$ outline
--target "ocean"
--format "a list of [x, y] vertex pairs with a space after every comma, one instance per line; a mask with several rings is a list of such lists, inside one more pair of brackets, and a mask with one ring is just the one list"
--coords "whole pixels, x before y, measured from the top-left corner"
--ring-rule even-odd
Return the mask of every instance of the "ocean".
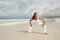
[[[29, 22], [30, 19], [0, 19], [0, 26], [7, 25], [19, 24], [20, 23]], [[53, 19], [45, 19], [46, 22], [53, 22], [55, 20]]]
[[15, 24], [22, 23], [29, 21], [29, 19], [0, 19], [0, 26], [7, 25], [11, 25]]

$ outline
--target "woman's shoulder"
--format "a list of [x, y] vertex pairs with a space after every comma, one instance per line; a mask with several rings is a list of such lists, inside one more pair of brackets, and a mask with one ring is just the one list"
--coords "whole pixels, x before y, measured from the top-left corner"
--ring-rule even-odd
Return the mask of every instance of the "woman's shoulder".
[[33, 16], [30, 20], [30, 21], [34, 20]]
[[40, 20], [44, 20], [44, 18], [43, 17], [39, 17]]

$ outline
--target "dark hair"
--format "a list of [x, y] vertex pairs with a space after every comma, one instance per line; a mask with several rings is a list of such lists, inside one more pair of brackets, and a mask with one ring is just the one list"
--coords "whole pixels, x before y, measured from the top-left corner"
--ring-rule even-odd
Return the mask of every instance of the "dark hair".
[[35, 19], [35, 14], [36, 16], [37, 12], [34, 12], [33, 17], [32, 16], [31, 20]]

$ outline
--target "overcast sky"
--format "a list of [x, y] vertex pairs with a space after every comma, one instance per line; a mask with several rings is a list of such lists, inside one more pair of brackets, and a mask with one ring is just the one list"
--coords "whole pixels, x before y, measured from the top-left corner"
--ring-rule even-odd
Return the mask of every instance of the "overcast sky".
[[[60, 16], [60, 0], [0, 0], [0, 16], [30, 16], [34, 13], [33, 12], [37, 11], [41, 16]], [[58, 11], [57, 12], [57, 10], [58, 10]]]

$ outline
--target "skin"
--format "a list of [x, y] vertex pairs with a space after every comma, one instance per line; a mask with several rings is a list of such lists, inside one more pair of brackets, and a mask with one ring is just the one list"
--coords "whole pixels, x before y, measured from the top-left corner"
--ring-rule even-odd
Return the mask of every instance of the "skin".
[[[40, 19], [38, 13], [36, 13], [35, 18], [30, 20], [30, 25], [32, 28], [32, 24], [31, 21], [34, 20], [39, 20], [37, 19], [42, 20], [43, 24], [42, 25], [43, 28], [45, 24], [45, 22], [44, 18], [41, 18], [40, 16]], [[46, 32], [45, 34], [47, 34]]]
[[[45, 25], [45, 21], [44, 18], [39, 18], [38, 12], [35, 16], [35, 18], [33, 20], [38, 20], [38, 19], [43, 21], [42, 27], [43, 26]], [[30, 25], [32, 28], [32, 23], [31, 22], [32, 20], [30, 20]]]
[[42, 27], [43, 26], [45, 25], [45, 20], [42, 18], [38, 18], [43, 21]]

